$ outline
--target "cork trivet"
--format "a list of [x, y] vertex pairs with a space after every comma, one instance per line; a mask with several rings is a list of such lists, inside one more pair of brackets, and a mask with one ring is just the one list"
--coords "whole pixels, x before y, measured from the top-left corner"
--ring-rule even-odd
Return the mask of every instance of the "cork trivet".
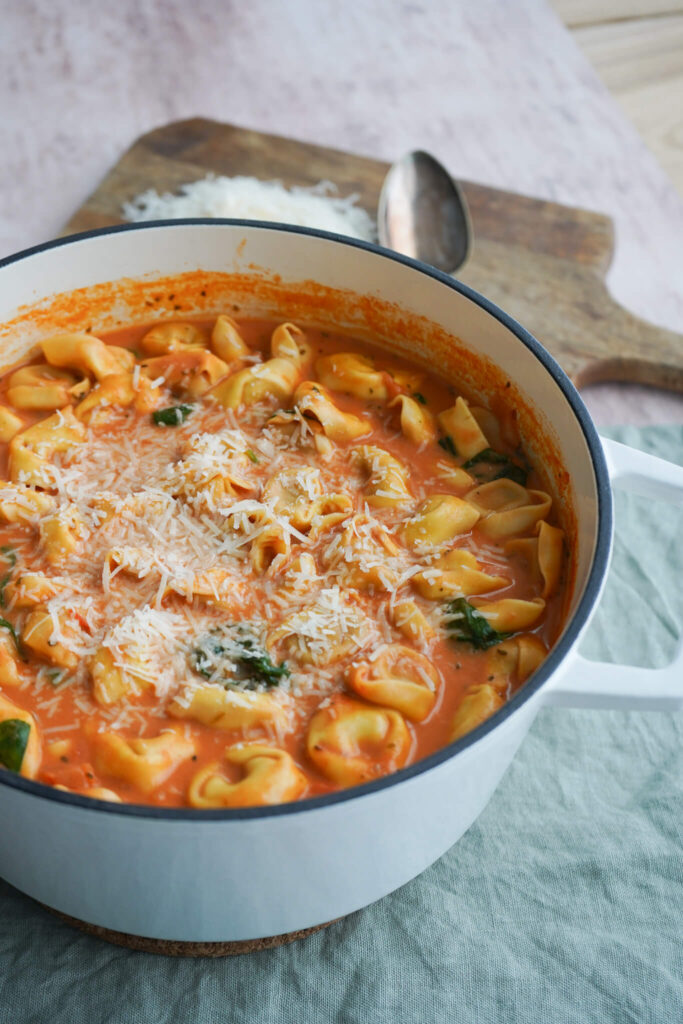
[[330, 921], [316, 926], [284, 934], [251, 940], [220, 942], [191, 942], [155, 939], [116, 931], [85, 922], [41, 904], [47, 910], [69, 925], [104, 941], [136, 951], [165, 956], [182, 957], [209, 957], [214, 958], [239, 955], [258, 952], [294, 942], [312, 935], [334, 923]]

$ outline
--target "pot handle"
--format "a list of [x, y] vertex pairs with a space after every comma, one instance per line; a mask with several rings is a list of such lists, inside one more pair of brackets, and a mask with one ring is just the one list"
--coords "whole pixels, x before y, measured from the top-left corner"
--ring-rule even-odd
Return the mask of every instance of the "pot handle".
[[[600, 709], [619, 709], [668, 711], [683, 709], [683, 638], [672, 662], [663, 668], [651, 669], [592, 661], [575, 652], [568, 662], [568, 670], [555, 682], [551, 679], [546, 689], [546, 701], [548, 705]], [[603, 438], [602, 442], [611, 481], [616, 487], [657, 500], [683, 505], [683, 468], [625, 445]]]

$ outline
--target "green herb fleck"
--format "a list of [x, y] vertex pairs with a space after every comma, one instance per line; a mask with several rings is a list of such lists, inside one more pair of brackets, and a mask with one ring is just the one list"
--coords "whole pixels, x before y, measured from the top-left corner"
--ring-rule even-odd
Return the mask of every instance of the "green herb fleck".
[[267, 652], [261, 648], [247, 626], [239, 624], [218, 627], [199, 637], [197, 646], [192, 649], [189, 656], [190, 665], [199, 675], [223, 685], [243, 689], [254, 689], [261, 685], [268, 687], [277, 686], [282, 678], [291, 675], [286, 664], [277, 665], [273, 662]]
[[30, 726], [27, 722], [17, 719], [7, 719], [0, 723], [0, 764], [11, 771], [20, 772], [29, 738]]
[[454, 457], [457, 457], [457, 450], [453, 441], [449, 434], [439, 439], [438, 444], [449, 454]]
[[483, 650], [502, 642], [509, 638], [511, 633], [498, 632], [491, 626], [486, 618], [464, 598], [458, 598], [447, 605], [446, 610], [448, 614], [446, 621], [446, 627], [454, 633], [453, 638], [458, 641], [470, 643], [473, 647]]
[[467, 460], [463, 465], [462, 469], [469, 469], [482, 462], [495, 463], [505, 463], [509, 461], [507, 456], [498, 452], [491, 448], [485, 448]]
[[[473, 469], [476, 478], [490, 482], [502, 478], [508, 478], [524, 487], [527, 479], [527, 473], [524, 468], [515, 463], [506, 455], [491, 448], [485, 448], [462, 464], [465, 470]], [[500, 466], [500, 470], [494, 471], [495, 466]]]
[[427, 405], [427, 401], [425, 397], [422, 393], [418, 392], [414, 392], [412, 396], [416, 401], [423, 405]]
[[13, 625], [4, 618], [0, 618], [0, 627], [7, 629], [11, 635], [18, 653], [22, 658], [22, 660], [25, 660], [20, 640]]
[[51, 683], [54, 687], [58, 687], [64, 680], [66, 674], [63, 669], [52, 668], [47, 670], [46, 673]]
[[246, 452], [247, 457], [255, 464], [260, 463], [258, 458], [252, 449], [247, 449]]
[[182, 424], [194, 410], [194, 405], [186, 405], [182, 404], [180, 405], [157, 410], [152, 413], [153, 422], [157, 425], [162, 426], [178, 426]]

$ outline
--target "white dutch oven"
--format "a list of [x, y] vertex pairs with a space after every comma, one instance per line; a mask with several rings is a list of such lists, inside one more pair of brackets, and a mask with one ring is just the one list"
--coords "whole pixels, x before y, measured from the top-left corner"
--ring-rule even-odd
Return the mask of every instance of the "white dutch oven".
[[[609, 562], [612, 530], [611, 482], [663, 500], [683, 500], [683, 470], [615, 443], [601, 441], [575, 389], [551, 357], [523, 328], [478, 294], [431, 269], [377, 248], [315, 232], [241, 222], [193, 221], [112, 229], [51, 243], [0, 262], [0, 325], [15, 319], [13, 330], [0, 337], [3, 366], [25, 354], [36, 340], [62, 326], [87, 292], [53, 302], [52, 295], [90, 288], [105, 311], [90, 321], [96, 330], [133, 317], [174, 316], [174, 310], [152, 294], [152, 278], [198, 270], [253, 275], [256, 283], [270, 277], [274, 313], [278, 286], [311, 280], [344, 293], [351, 330], [377, 329], [377, 307], [388, 310], [384, 323], [420, 325], [427, 321], [462, 341], [460, 347], [496, 364], [531, 411], [519, 418], [529, 446], [538, 451], [538, 427], [559, 454], [571, 480], [567, 498], [575, 516], [573, 594], [564, 632], [540, 670], [494, 717], [463, 739], [392, 776], [338, 794], [279, 807], [205, 812], [108, 804], [60, 792], [0, 770], [0, 874], [14, 886], [55, 909], [96, 925], [148, 937], [190, 941], [228, 941], [265, 937], [309, 927], [352, 912], [389, 893], [421, 872], [460, 838], [484, 808], [541, 706], [624, 707], [667, 710], [683, 707], [683, 650], [669, 667], [652, 671], [588, 662], [575, 651], [600, 596]], [[140, 282], [149, 304], [126, 308], [124, 285], [115, 293], [92, 287], [125, 278]], [[215, 297], [197, 287], [192, 309], [216, 308]], [[432, 351], [433, 363], [449, 374], [444, 348]], [[424, 340], [414, 350], [424, 359], [431, 343]], [[377, 300], [348, 303], [348, 292]], [[293, 319], [291, 302], [280, 313]]]

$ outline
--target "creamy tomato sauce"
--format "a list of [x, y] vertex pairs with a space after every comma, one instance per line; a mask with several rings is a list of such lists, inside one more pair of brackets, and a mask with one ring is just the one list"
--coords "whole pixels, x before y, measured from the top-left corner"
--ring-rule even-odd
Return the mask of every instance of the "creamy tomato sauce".
[[[535, 668], [561, 631], [563, 607], [564, 555], [554, 507], [501, 533], [490, 526], [504, 504], [494, 491], [490, 510], [476, 488], [496, 481], [513, 492], [512, 508], [525, 509], [523, 493], [544, 495], [544, 482], [520, 451], [513, 409], [475, 410], [490, 456], [466, 459], [439, 417], [455, 405], [459, 392], [425, 371], [348, 336], [303, 327], [291, 380], [253, 401], [226, 398], [225, 380], [272, 363], [276, 322], [251, 320], [235, 324], [245, 350], [205, 390], [196, 365], [175, 371], [188, 349], [150, 354], [149, 325], [119, 330], [102, 338], [108, 345], [134, 353], [135, 364], [124, 368], [135, 400], [112, 399], [79, 416], [79, 405], [98, 392], [108, 377], [66, 366], [87, 388], [63, 407], [83, 425], [83, 438], [47, 455], [43, 479], [27, 481], [10, 450], [17, 436], [56, 413], [52, 409], [16, 408], [22, 429], [0, 451], [0, 543], [5, 551], [4, 616], [16, 631], [22, 658], [14, 657], [17, 678], [1, 677], [0, 698], [11, 704], [0, 718], [15, 718], [12, 707], [28, 712], [41, 743], [33, 778], [71, 791], [167, 806], [235, 806], [311, 797], [376, 777], [436, 751], [495, 711]], [[193, 695], [207, 686], [217, 700], [225, 692], [267, 697], [279, 713], [253, 717], [232, 728], [196, 716]], [[128, 742], [165, 735], [179, 739], [153, 784], [138, 785], [137, 769], [101, 746], [104, 735]], [[289, 754], [297, 780], [239, 794], [239, 784], [259, 766], [226, 758], [226, 752], [264, 746]], [[499, 582], [489, 589], [464, 585], [436, 595], [449, 552], [474, 555], [476, 572]], [[305, 381], [321, 387], [336, 411], [357, 427], [353, 438], [311, 413], [300, 393]], [[434, 495], [458, 498], [481, 517], [454, 533], [451, 513], [420, 522], [425, 506]], [[311, 723], [345, 722], [348, 700], [358, 709], [394, 715], [316, 742]], [[18, 517], [10, 511], [17, 486], [54, 498], [49, 511]], [[342, 353], [370, 361], [370, 383], [338, 375], [333, 357]], [[390, 648], [381, 696], [370, 699], [354, 685], [355, 676], [372, 673]], [[182, 321], [194, 329], [192, 351], [213, 349], [214, 319]], [[0, 381], [0, 405], [12, 408], [14, 370]], [[542, 550], [538, 522], [553, 529], [554, 559]], [[464, 638], [463, 600], [481, 631]], [[38, 600], [26, 591], [27, 577], [47, 578]], [[499, 618], [487, 619], [487, 602], [525, 602], [503, 608]], [[424, 423], [405, 427], [399, 396]], [[168, 424], [155, 422], [154, 413], [180, 407]], [[56, 516], [67, 531], [57, 536], [44, 522]], [[50, 622], [35, 630], [37, 608]], [[40, 628], [48, 634], [43, 648], [35, 647]], [[374, 394], [372, 373], [379, 374], [381, 393]], [[396, 745], [384, 735], [396, 725]]]

